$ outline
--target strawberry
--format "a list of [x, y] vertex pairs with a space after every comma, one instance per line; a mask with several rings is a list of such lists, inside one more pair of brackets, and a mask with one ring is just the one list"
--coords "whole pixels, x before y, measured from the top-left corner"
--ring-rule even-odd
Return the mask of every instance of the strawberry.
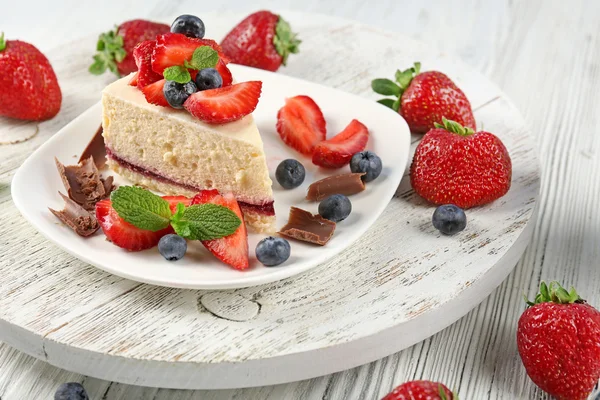
[[300, 41], [296, 38], [296, 34], [292, 32], [289, 24], [281, 17], [268, 11], [260, 11], [250, 15], [237, 25], [227, 35], [221, 43], [224, 53], [234, 62], [240, 64], [272, 71], [276, 71], [281, 65], [285, 65], [289, 54], [298, 53]]
[[507, 193], [511, 185], [512, 166], [510, 157], [507, 150], [499, 138], [491, 133], [482, 131], [475, 133], [470, 128], [466, 128], [455, 122], [444, 119], [442, 124], [426, 133], [416, 149], [410, 169], [410, 181], [415, 192], [436, 205], [454, 204], [462, 208], [468, 208], [492, 202]]
[[60, 110], [62, 95], [55, 73], [47, 58], [35, 47], [28, 43], [17, 40], [4, 41], [4, 34], [0, 34], [0, 116], [26, 120], [33, 120], [38, 121], [53, 118]]
[[190, 205], [192, 200], [192, 199], [185, 196], [162, 196], [163, 199], [168, 201], [170, 205], [171, 212], [175, 214], [176, 210], [177, 204], [181, 203], [186, 207]]
[[222, 59], [219, 59], [219, 60], [215, 68], [219, 73], [220, 74], [223, 81], [222, 83], [222, 87], [231, 86], [233, 82], [233, 78], [231, 72], [225, 63]]
[[542, 281], [540, 291], [533, 302], [526, 301], [530, 307], [522, 314], [518, 322], [517, 341], [519, 353], [528, 375], [538, 387], [560, 400], [583, 400], [587, 398], [600, 378], [600, 312], [582, 300], [572, 287], [569, 293], [555, 281], [548, 286]]
[[130, 251], [138, 251], [148, 249], [157, 245], [161, 237], [169, 233], [173, 233], [173, 229], [170, 227], [154, 232], [138, 228], [122, 219], [112, 207], [110, 199], [100, 200], [96, 205], [96, 217], [106, 236], [111, 242], [117, 246]]
[[464, 126], [476, 130], [476, 124], [470, 103], [465, 95], [448, 76], [438, 71], [431, 71], [420, 73], [420, 63], [415, 63], [413, 67], [403, 71], [397, 70], [396, 75], [396, 82], [386, 79], [375, 79], [372, 83], [373, 90], [379, 94], [396, 96], [396, 99], [383, 99], [379, 102], [397, 111], [403, 116], [412, 132], [419, 133], [424, 133], [431, 129], [435, 128], [435, 123], [441, 123], [443, 117], [455, 121]]
[[156, 73], [161, 74], [167, 67], [184, 65], [184, 61], [189, 61], [197, 47], [209, 46], [219, 53], [219, 57], [225, 64], [229, 62], [219, 45], [214, 40], [206, 39], [191, 38], [182, 34], [174, 33], [167, 33], [156, 37], [156, 45], [152, 55], [152, 68]]
[[139, 70], [134, 58], [133, 53], [134, 48], [140, 43], [147, 40], [154, 40], [157, 35], [169, 32], [170, 28], [169, 25], [158, 23], [140, 19], [136, 20], [126, 21], [117, 27], [116, 31], [110, 31], [100, 35], [97, 44], [97, 49], [98, 53], [94, 56], [94, 63], [89, 67], [89, 71], [95, 75], [99, 75], [103, 73], [108, 69], [118, 76], [123, 76]]
[[152, 68], [151, 60], [153, 52], [156, 46], [156, 41], [148, 40], [138, 44], [134, 49], [133, 53], [138, 70], [137, 75], [137, 86], [141, 89], [145, 86], [163, 79], [162, 75], [153, 71]]
[[163, 88], [165, 84], [166, 80], [162, 79], [158, 81], [143, 87], [141, 90], [143, 93], [148, 103], [154, 104], [160, 106], [167, 107], [171, 107], [167, 101], [164, 96], [163, 92]]
[[369, 132], [366, 126], [354, 118], [344, 130], [332, 138], [319, 143], [314, 149], [312, 160], [313, 164], [326, 168], [340, 168], [349, 163], [353, 155], [364, 150], [369, 138]]
[[440, 383], [429, 381], [419, 380], [421, 381], [413, 381], [407, 382], [395, 388], [392, 392], [385, 396], [382, 400], [450, 400], [457, 399], [457, 396], [452, 393], [446, 386]]
[[191, 205], [210, 203], [220, 205], [228, 208], [236, 214], [242, 222], [236, 232], [231, 235], [218, 239], [202, 241], [202, 244], [214, 255], [220, 260], [238, 270], [243, 270], [248, 268], [249, 264], [248, 247], [247, 232], [242, 213], [240, 208], [234, 196], [230, 193], [222, 195], [216, 190], [204, 190], [198, 193], [193, 199]]
[[312, 155], [314, 149], [317, 144], [326, 139], [326, 123], [322, 111], [312, 98], [302, 95], [286, 99], [286, 103], [278, 112], [277, 131], [284, 142], [291, 147], [303, 154], [308, 155]]
[[249, 81], [225, 87], [201, 91], [191, 94], [184, 104], [184, 108], [195, 117], [207, 123], [214, 124], [221, 124], [238, 120], [254, 111], [258, 103], [261, 92], [262, 82], [258, 81]]
[[136, 71], [131, 77], [128, 83], [128, 85], [132, 86], [137, 87], [138, 79], [138, 74]]

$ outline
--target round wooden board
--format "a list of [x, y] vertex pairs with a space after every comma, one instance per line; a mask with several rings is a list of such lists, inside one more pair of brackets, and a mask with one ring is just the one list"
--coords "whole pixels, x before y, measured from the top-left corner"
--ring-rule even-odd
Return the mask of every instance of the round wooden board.
[[[398, 351], [424, 339], [454, 322], [485, 298], [509, 274], [527, 245], [535, 222], [540, 173], [539, 165], [530, 135], [518, 111], [500, 89], [466, 65], [417, 41], [350, 21], [318, 15], [288, 12], [284, 13], [302, 39], [302, 55], [294, 56], [281, 72], [375, 99], [379, 98], [370, 91], [371, 78], [392, 76], [396, 69], [421, 61], [424, 69], [442, 70], [455, 80], [471, 100], [479, 126], [497, 134], [505, 143], [513, 159], [513, 186], [507, 195], [490, 205], [468, 211], [468, 229], [454, 237], [440, 236], [430, 224], [433, 208], [413, 193], [405, 177], [384, 213], [364, 237], [335, 259], [303, 275], [267, 285], [229, 291], [198, 291], [163, 288], [133, 282], [102, 272], [62, 252], [41, 237], [20, 217], [12, 203], [0, 212], [4, 220], [14, 221], [0, 226], [4, 255], [0, 262], [0, 339], [27, 353], [63, 368], [99, 378], [139, 385], [174, 388], [209, 389], [260, 386], [311, 378], [364, 364]], [[20, 124], [5, 130], [12, 141], [40, 130], [36, 136], [7, 150], [7, 167], [19, 165], [30, 152], [70, 120], [99, 99], [100, 91], [111, 79], [88, 76], [86, 69], [96, 39], [91, 37], [62, 46], [60, 54], [50, 57], [60, 79], [64, 97], [63, 109], [56, 119], [38, 125]], [[209, 37], [221, 38], [242, 16], [204, 15]]]

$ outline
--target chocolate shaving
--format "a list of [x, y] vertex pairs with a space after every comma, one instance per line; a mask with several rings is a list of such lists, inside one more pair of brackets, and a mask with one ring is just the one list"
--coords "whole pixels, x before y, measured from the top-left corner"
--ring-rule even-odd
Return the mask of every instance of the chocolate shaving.
[[113, 188], [113, 178], [101, 179], [97, 168], [91, 156], [78, 165], [65, 166], [55, 158], [56, 165], [70, 200], [71, 199], [87, 210], [94, 210], [96, 202], [108, 197]]
[[81, 163], [93, 156], [94, 163], [98, 169], [102, 169], [106, 163], [106, 150], [103, 135], [102, 136], [103, 131], [102, 124], [100, 126], [91, 140], [83, 152], [78, 162]]
[[64, 209], [59, 211], [49, 208], [50, 211], [65, 224], [82, 237], [88, 237], [97, 231], [100, 226], [94, 214], [91, 213], [72, 200], [70, 198], [59, 192], [65, 203]]
[[306, 199], [310, 201], [319, 201], [333, 194], [342, 194], [347, 196], [361, 192], [365, 189], [365, 185], [361, 178], [366, 173], [347, 173], [349, 174], [344, 174], [332, 176], [322, 179], [311, 184], [308, 189]]
[[325, 219], [319, 215], [314, 215], [309, 212], [296, 207], [291, 207], [288, 222], [278, 233], [285, 236], [303, 241], [321, 245], [325, 245], [331, 238], [336, 228], [336, 224], [329, 220]]

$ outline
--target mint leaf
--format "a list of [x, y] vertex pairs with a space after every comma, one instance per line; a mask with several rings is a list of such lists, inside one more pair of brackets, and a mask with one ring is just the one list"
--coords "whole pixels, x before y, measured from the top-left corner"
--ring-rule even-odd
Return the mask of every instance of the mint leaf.
[[187, 239], [194, 240], [209, 240], [221, 238], [233, 234], [242, 223], [239, 217], [232, 211], [226, 207], [209, 203], [196, 205], [185, 208], [181, 217], [173, 217], [171, 224], [177, 234]]
[[386, 98], [376, 101], [379, 103], [393, 109], [394, 99]]
[[168, 202], [160, 197], [144, 189], [133, 186], [122, 186], [112, 192], [110, 197], [112, 202], [112, 206], [121, 218], [135, 226], [143, 230], [156, 231], [167, 228], [169, 225], [171, 217], [171, 211]]
[[194, 52], [190, 61], [184, 61], [184, 67], [199, 70], [207, 68], [214, 68], [217, 64], [219, 59], [218, 52], [209, 46], [201, 46], [196, 48]]
[[182, 84], [191, 81], [191, 76], [187, 68], [180, 66], [172, 66], [167, 68], [163, 71], [163, 75], [166, 80], [174, 81]]
[[6, 47], [6, 43], [4, 37], [4, 32], [0, 33], [0, 51], [3, 51]]
[[374, 79], [371, 84], [372, 88], [376, 93], [384, 95], [388, 95], [399, 96], [401, 91], [400, 87], [392, 81], [388, 79]]

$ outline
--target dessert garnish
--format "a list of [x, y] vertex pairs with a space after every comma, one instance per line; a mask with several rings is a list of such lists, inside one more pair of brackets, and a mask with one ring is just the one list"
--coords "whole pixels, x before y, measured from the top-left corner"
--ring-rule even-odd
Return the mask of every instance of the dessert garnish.
[[303, 165], [298, 161], [293, 159], [286, 159], [279, 164], [277, 168], [275, 173], [276, 179], [281, 186], [285, 189], [291, 189], [295, 188], [299, 186], [304, 182], [305, 176], [305, 169]]
[[369, 132], [366, 126], [354, 118], [344, 130], [328, 140], [321, 141], [313, 150], [312, 159], [313, 164], [326, 168], [340, 168], [348, 164], [355, 153], [365, 150], [369, 137]]
[[281, 65], [285, 65], [289, 54], [298, 53], [300, 41], [292, 31], [290, 25], [281, 17], [268, 11], [260, 11], [250, 15], [233, 28], [224, 39], [221, 44], [225, 53], [235, 63], [272, 71], [276, 71]]
[[291, 252], [291, 248], [289, 243], [286, 239], [269, 236], [269, 237], [262, 239], [257, 245], [255, 251], [256, 256], [259, 262], [268, 267], [276, 266], [285, 262], [289, 257]]
[[468, 208], [489, 203], [501, 197], [508, 192], [511, 185], [512, 168], [510, 156], [500, 139], [491, 133], [483, 131], [476, 132], [453, 121], [443, 118], [443, 125], [438, 124], [425, 135], [417, 147], [410, 169], [411, 185], [417, 194], [436, 205], [453, 204], [462, 208]]
[[55, 162], [67, 193], [70, 198], [87, 210], [94, 210], [95, 204], [99, 201], [109, 196], [113, 188], [113, 176], [102, 179], [94, 162], [93, 157], [89, 157], [77, 165], [65, 166], [55, 158]]
[[179, 260], [183, 258], [187, 250], [187, 241], [182, 237], [176, 234], [168, 234], [160, 238], [158, 245], [159, 252], [166, 260], [171, 261], [175, 261]]
[[278, 233], [291, 238], [320, 245], [324, 245], [331, 239], [336, 227], [336, 223], [326, 219], [319, 215], [314, 215], [307, 211], [292, 206], [290, 210], [288, 222]]
[[184, 34], [185, 36], [202, 39], [205, 34], [205, 26], [203, 22], [199, 17], [191, 15], [185, 14], [181, 15], [174, 20], [170, 28], [171, 32]]
[[347, 218], [350, 214], [352, 210], [352, 205], [349, 199], [345, 195], [339, 194], [334, 194], [324, 199], [319, 205], [318, 210], [319, 214], [324, 218], [337, 223], [342, 221]]
[[78, 163], [82, 163], [88, 158], [92, 157], [97, 169], [101, 169], [106, 163], [106, 150], [103, 135], [102, 136], [103, 129], [101, 124], [91, 140], [88, 144], [79, 158]]
[[370, 151], [364, 151], [356, 153], [352, 157], [350, 163], [350, 168], [353, 173], [366, 173], [361, 179], [366, 183], [374, 180], [382, 173], [382, 162], [379, 156], [374, 153]]
[[468, 128], [475, 129], [476, 124], [470, 104], [466, 96], [454, 83], [449, 77], [442, 73], [437, 71], [420, 72], [421, 64], [417, 62], [414, 66], [404, 71], [397, 70], [395, 77], [395, 82], [389, 79], [376, 79], [372, 81], [372, 88], [376, 93], [393, 97], [379, 100], [379, 103], [389, 107], [398, 112], [403, 116], [412, 132], [419, 133], [424, 133], [431, 129], [435, 128], [435, 123], [442, 123], [443, 117], [453, 120]]
[[347, 173], [324, 178], [311, 184], [308, 189], [306, 199], [310, 201], [320, 201], [329, 196], [335, 194], [342, 194], [348, 196], [361, 192], [366, 188], [362, 178], [366, 173]]
[[435, 228], [444, 234], [449, 235], [453, 235], [460, 232], [465, 229], [467, 222], [465, 211], [453, 204], [447, 204], [437, 207], [432, 216], [432, 223]]
[[49, 208], [50, 211], [66, 225], [69, 227], [79, 235], [83, 237], [89, 236], [96, 232], [100, 227], [93, 213], [91, 213], [65, 195], [59, 192], [65, 203], [63, 210], [56, 210]]
[[40, 121], [52, 118], [59, 112], [62, 99], [62, 94], [54, 71], [49, 61], [34, 45], [18, 40], [4, 40], [4, 34], [0, 32], [0, 116], [24, 120]]

